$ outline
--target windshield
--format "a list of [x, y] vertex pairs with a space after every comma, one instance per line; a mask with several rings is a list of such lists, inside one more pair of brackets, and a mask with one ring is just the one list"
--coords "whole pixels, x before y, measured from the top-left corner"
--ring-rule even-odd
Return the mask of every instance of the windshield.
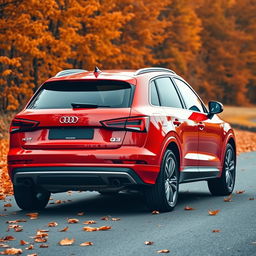
[[89, 108], [90, 105], [99, 107], [121, 108], [125, 108], [130, 107], [131, 103], [132, 95], [132, 86], [128, 83], [119, 81], [103, 80], [98, 81], [64, 81], [50, 82], [43, 85], [39, 91], [34, 97], [28, 106], [28, 108], [35, 109], [68, 109], [73, 108], [75, 103], [79, 103], [82, 108], [86, 108], [87, 104]]

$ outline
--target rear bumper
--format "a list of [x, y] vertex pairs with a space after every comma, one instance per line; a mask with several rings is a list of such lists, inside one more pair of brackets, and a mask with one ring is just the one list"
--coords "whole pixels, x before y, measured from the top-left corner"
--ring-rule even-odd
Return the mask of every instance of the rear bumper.
[[[17, 148], [11, 148], [8, 155], [8, 168], [9, 174], [13, 182], [15, 182], [15, 176], [18, 172], [22, 172], [28, 168], [32, 172], [48, 172], [59, 171], [60, 173], [67, 170], [69, 172], [73, 175], [75, 171], [83, 173], [78, 173], [76, 177], [87, 176], [92, 172], [98, 171], [106, 173], [101, 175], [100, 175], [103, 181], [106, 174], [109, 170], [116, 172], [124, 172], [129, 174], [134, 180], [134, 175], [140, 179], [145, 184], [154, 184], [158, 175], [160, 169], [158, 156], [152, 152], [144, 148], [138, 147], [123, 147], [111, 150], [108, 149], [88, 150], [28, 150]], [[122, 174], [122, 176], [127, 176], [127, 174]], [[135, 181], [139, 184], [137, 180], [136, 178]], [[125, 169], [130, 171], [124, 171]]]
[[34, 184], [42, 187], [52, 192], [56, 192], [70, 190], [100, 190], [111, 189], [116, 190], [125, 187], [133, 185], [141, 185], [145, 184], [133, 170], [129, 168], [115, 168], [111, 167], [107, 168], [95, 167], [27, 167], [23, 168], [15, 168], [13, 171], [13, 183], [16, 185], [30, 185]]

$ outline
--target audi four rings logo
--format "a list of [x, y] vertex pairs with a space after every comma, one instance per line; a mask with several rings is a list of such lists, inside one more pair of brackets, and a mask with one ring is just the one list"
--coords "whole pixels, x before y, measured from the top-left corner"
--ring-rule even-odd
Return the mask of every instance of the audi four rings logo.
[[62, 123], [69, 123], [69, 124], [73, 123], [77, 123], [79, 119], [78, 117], [74, 116], [62, 116], [62, 118], [61, 116], [59, 120], [61, 124]]

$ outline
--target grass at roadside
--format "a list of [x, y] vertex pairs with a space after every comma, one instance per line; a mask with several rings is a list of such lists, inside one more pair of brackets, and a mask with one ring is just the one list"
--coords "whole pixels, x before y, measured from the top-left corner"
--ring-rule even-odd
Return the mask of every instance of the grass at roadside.
[[224, 106], [224, 111], [219, 116], [224, 120], [232, 124], [234, 124], [247, 127], [255, 127], [256, 129], [256, 107], [242, 107], [228, 106]]

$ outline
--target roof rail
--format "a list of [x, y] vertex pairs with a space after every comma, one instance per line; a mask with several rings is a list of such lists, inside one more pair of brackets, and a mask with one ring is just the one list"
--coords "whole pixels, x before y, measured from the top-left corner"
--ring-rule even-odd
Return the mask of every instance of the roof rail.
[[79, 69], [66, 69], [68, 70], [63, 70], [59, 72], [55, 75], [55, 77], [59, 77], [75, 74], [77, 73], [88, 72], [87, 70]]
[[138, 69], [134, 74], [135, 76], [140, 75], [145, 73], [154, 72], [167, 72], [171, 73], [176, 74], [174, 71], [166, 68], [156, 67], [148, 67], [150, 68], [146, 68]]

